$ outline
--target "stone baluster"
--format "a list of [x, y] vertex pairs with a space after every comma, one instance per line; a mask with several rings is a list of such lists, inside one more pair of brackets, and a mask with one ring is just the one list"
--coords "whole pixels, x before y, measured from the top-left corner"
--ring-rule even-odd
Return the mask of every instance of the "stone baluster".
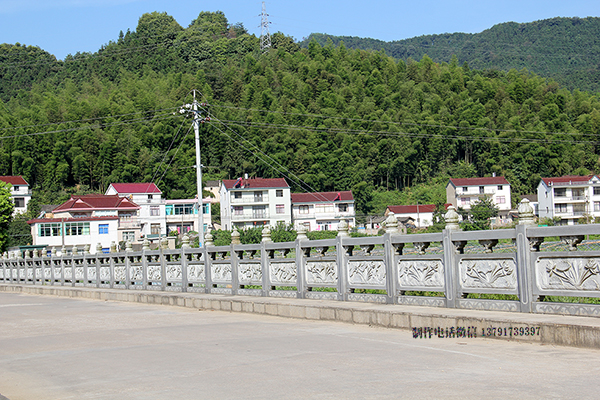
[[88, 255], [91, 254], [90, 251], [91, 246], [90, 244], [86, 244], [84, 247], [84, 254]]
[[390, 212], [387, 218], [383, 223], [385, 225], [385, 229], [386, 233], [388, 233], [393, 234], [398, 233], [398, 221], [393, 212]]
[[239, 231], [235, 230], [234, 229], [231, 235], [231, 244], [233, 245], [237, 245], [241, 244]]
[[117, 246], [115, 242], [116, 241], [112, 241], [110, 245], [110, 253], [117, 253]]
[[212, 235], [209, 231], [205, 236], [204, 246], [214, 246], [214, 244], [213, 239], [214, 239]]
[[99, 255], [103, 253], [103, 248], [101, 243], [97, 243], [96, 247], [96, 251], [95, 254]]
[[131, 252], [133, 251], [132, 244], [130, 240], [127, 240], [126, 243], [126, 252]]
[[301, 241], [303, 241], [308, 240], [306, 228], [304, 224], [300, 224], [300, 225], [297, 231], [297, 239]]
[[271, 236], [271, 231], [268, 225], [262, 230], [262, 242], [267, 243], [272, 243]]
[[520, 203], [518, 207], [519, 222], [517, 223], [520, 225], [535, 225], [534, 216], [535, 218], [534, 210], [530, 203], [528, 199], [523, 199]]
[[191, 247], [190, 244], [190, 239], [188, 234], [187, 233], [183, 235], [182, 242], [182, 248], [186, 249]]
[[349, 235], [348, 231], [349, 231], [348, 223], [345, 220], [341, 219], [338, 225], [338, 232], [337, 236], [342, 237], [348, 237]]
[[446, 222], [445, 228], [448, 230], [461, 230], [459, 224], [459, 215], [456, 210], [457, 209], [453, 206], [449, 206], [445, 215], [445, 224]]
[[142, 250], [150, 250], [150, 243], [148, 239], [146, 238], [144, 238], [144, 240], [142, 244]]

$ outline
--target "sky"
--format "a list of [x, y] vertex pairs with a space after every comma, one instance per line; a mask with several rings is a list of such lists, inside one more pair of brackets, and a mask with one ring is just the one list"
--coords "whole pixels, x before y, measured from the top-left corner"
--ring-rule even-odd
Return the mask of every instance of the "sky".
[[[427, 0], [397, 1], [311, 0], [294, 1], [286, 0], [265, 1], [270, 33], [281, 32], [300, 41], [314, 32], [345, 36], [366, 37], [388, 41], [405, 39], [423, 35], [460, 32], [477, 33], [503, 22], [515, 22], [522, 23], [556, 17], [600, 17], [600, 0], [594, 0]], [[66, 55], [81, 52], [94, 52], [110, 41], [116, 41], [120, 31], [135, 30], [139, 18], [145, 13], [156, 11], [165, 12], [174, 17], [184, 29], [203, 11], [222, 11], [231, 24], [242, 23], [251, 34], [260, 35], [262, 1], [250, 0], [222, 0], [218, 1], [186, 0], [0, 0], [0, 43], [36, 45], [63, 60]]]

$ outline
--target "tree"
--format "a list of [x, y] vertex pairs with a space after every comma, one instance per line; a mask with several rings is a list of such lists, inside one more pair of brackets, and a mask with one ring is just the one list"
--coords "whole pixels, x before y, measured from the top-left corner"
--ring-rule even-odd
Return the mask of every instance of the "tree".
[[10, 189], [10, 185], [0, 181], [0, 251], [5, 252], [9, 245], [9, 225], [12, 220], [12, 216], [14, 208], [14, 204], [11, 199]]
[[464, 222], [463, 225], [464, 230], [485, 230], [490, 229], [490, 218], [498, 216], [498, 208], [494, 203], [492, 198], [485, 197], [472, 204], [468, 221]]

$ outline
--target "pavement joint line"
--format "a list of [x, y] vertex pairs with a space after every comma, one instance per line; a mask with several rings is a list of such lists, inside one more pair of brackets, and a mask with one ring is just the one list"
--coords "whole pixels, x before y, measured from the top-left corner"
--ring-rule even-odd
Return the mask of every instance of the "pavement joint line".
[[440, 308], [433, 307], [353, 302], [340, 302], [333, 300], [298, 299], [273, 297], [238, 296], [215, 294], [151, 291], [77, 287], [34, 286], [24, 285], [0, 284], [0, 292], [64, 297], [80, 299], [132, 302], [153, 305], [164, 305], [198, 309], [259, 314], [309, 320], [339, 321], [344, 323], [363, 324], [387, 328], [410, 330], [414, 328], [427, 328], [476, 327], [478, 332], [490, 328], [501, 328], [540, 327], [538, 336], [497, 336], [489, 338], [565, 346], [600, 349], [600, 318], [595, 317], [479, 310]]

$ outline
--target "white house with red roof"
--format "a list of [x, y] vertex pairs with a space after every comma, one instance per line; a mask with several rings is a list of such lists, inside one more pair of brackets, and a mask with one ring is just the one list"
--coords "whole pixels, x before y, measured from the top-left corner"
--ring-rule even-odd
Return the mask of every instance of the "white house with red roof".
[[510, 183], [503, 177], [491, 176], [493, 177], [472, 178], [450, 179], [446, 187], [447, 197], [447, 202], [457, 208], [460, 207], [465, 210], [470, 210], [472, 204], [485, 197], [492, 199], [493, 203], [498, 207], [501, 218], [507, 216], [511, 209], [511, 196]]
[[106, 195], [117, 195], [123, 197], [127, 197], [139, 206], [139, 211], [138, 220], [140, 224], [141, 231], [145, 238], [152, 239], [157, 239], [162, 235], [167, 235], [165, 201], [162, 197], [162, 191], [153, 183], [112, 183], [105, 192]]
[[560, 224], [570, 225], [576, 224], [578, 220], [586, 215], [593, 217], [600, 217], [600, 179], [595, 175], [589, 175], [585, 176], [567, 176], [548, 178], [542, 178], [538, 186], [539, 218], [549, 218], [560, 217]]
[[275, 226], [279, 223], [289, 224], [292, 220], [290, 193], [290, 188], [284, 178], [275, 178], [271, 179], [261, 178], [250, 178], [245, 177], [232, 180], [222, 180], [220, 188], [220, 195], [221, 225], [224, 230], [230, 230], [235, 227], [244, 228], [268, 225]]
[[291, 193], [292, 213], [292, 218], [295, 229], [299, 229], [303, 225], [307, 231], [337, 230], [340, 220], [346, 220], [350, 228], [355, 226], [355, 208], [354, 199], [351, 191], [342, 191], [338, 192]]
[[87, 244], [94, 252], [96, 247], [99, 242], [104, 250], [109, 249], [111, 242], [130, 241], [134, 242], [139, 241], [141, 235], [140, 226], [137, 216], [140, 207], [129, 199], [115, 195], [108, 195], [93, 194], [81, 196], [73, 196], [66, 202], [54, 209], [51, 218], [39, 218], [28, 221], [31, 227], [34, 245], [43, 245], [61, 247], [79, 246], [81, 250]]
[[385, 217], [389, 216], [389, 214], [393, 212], [396, 218], [405, 225], [410, 224], [418, 228], [422, 228], [430, 226], [433, 224], [433, 217], [436, 207], [434, 204], [419, 204], [415, 205], [407, 205], [387, 206], [385, 213]]
[[20, 213], [26, 213], [28, 204], [31, 199], [32, 193], [30, 189], [29, 190], [29, 185], [22, 176], [0, 176], [0, 181], [7, 183], [11, 186], [10, 194], [14, 204], [14, 208], [13, 215]]

